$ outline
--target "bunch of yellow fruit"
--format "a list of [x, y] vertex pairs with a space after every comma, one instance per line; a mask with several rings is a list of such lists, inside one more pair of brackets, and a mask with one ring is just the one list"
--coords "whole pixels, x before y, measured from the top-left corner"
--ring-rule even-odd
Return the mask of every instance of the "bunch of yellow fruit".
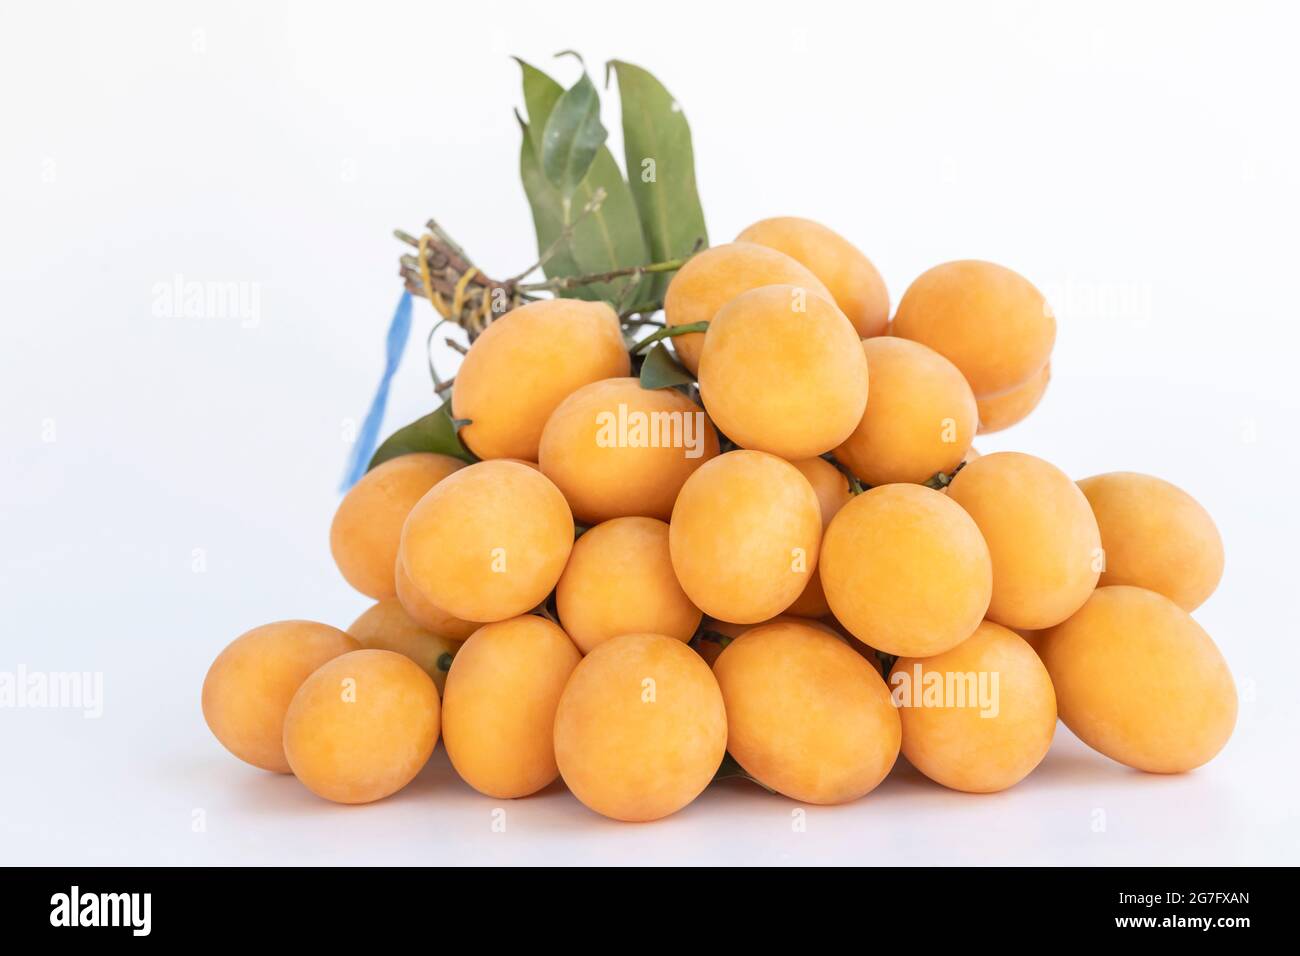
[[1153, 773], [1183, 772], [1209, 761], [1228, 741], [1237, 715], [1234, 682], [1216, 645], [1189, 614], [1214, 591], [1223, 570], [1223, 545], [1209, 514], [1182, 490], [1153, 476], [1114, 472], [1075, 482], [1050, 463], [1024, 453], [977, 454], [973, 436], [1013, 425], [1035, 408], [1047, 385], [1056, 321], [1039, 290], [1015, 272], [981, 260], [944, 263], [916, 278], [894, 311], [873, 263], [837, 233], [805, 219], [764, 220], [686, 262], [666, 289], [663, 336], [699, 386], [643, 388], [614, 311], [607, 303], [560, 298], [527, 304], [495, 319], [469, 349], [455, 380], [451, 406], [474, 463], [435, 453], [409, 453], [377, 465], [345, 495], [331, 526], [332, 554], [348, 583], [378, 601], [345, 631], [305, 620], [269, 624], [242, 635], [216, 658], [203, 687], [203, 711], [214, 734], [236, 756], [263, 769], [293, 773], [317, 795], [348, 804], [380, 800], [411, 782], [442, 738], [452, 765], [470, 786], [496, 799], [529, 796], [560, 778], [587, 807], [617, 820], [651, 821], [685, 807], [709, 784], [728, 753], [756, 781], [797, 801], [826, 805], [857, 799], [878, 786], [901, 753], [928, 778], [958, 791], [989, 792], [1011, 787], [1041, 763], [1060, 717], [1087, 744], [1117, 761]]

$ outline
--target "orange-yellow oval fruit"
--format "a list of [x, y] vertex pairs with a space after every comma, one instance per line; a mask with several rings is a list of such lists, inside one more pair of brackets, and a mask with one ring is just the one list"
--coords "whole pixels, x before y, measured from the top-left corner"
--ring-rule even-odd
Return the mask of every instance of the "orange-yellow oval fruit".
[[442, 709], [443, 739], [452, 765], [465, 781], [485, 795], [506, 799], [522, 797], [542, 789], [558, 777], [553, 736], [556, 709], [565, 684], [582, 655], [562, 629], [544, 618], [527, 615], [480, 627], [457, 654], [447, 680]]
[[513, 458], [536, 462], [541, 434], [546, 421], [562, 400], [578, 388], [595, 380], [628, 375], [631, 361], [623, 342], [617, 314], [607, 303], [564, 298], [534, 302], [506, 313], [488, 326], [471, 347], [456, 374], [452, 397], [453, 417], [471, 422], [459, 430], [460, 439], [480, 458]]
[[598, 813], [614, 819], [637, 822], [659, 819], [685, 807], [706, 787], [722, 762], [727, 743], [727, 719], [718, 685], [708, 665], [684, 643], [663, 635], [629, 634], [601, 643], [577, 665], [565, 688], [556, 713], [554, 739], [557, 764], [567, 786], [581, 802]]
[[336, 657], [312, 673], [294, 695], [284, 721], [284, 750], [293, 772], [314, 794], [338, 803], [355, 804], [377, 801], [403, 788], [423, 768], [437, 743], [440, 721], [440, 702], [434, 682], [420, 666], [404, 655], [389, 650], [363, 649]]
[[826, 621], [790, 614], [780, 614], [768, 620], [754, 624], [739, 624], [711, 619], [705, 620], [696, 639], [690, 644], [711, 668], [724, 649], [749, 630], [777, 623], [791, 623], [811, 627], [847, 643], [851, 640]]
[[861, 420], [868, 396], [868, 368], [856, 331], [829, 299], [788, 284], [760, 288], [741, 294], [720, 308], [709, 325], [699, 363], [699, 385], [703, 405], [718, 428], [738, 445], [794, 460], [818, 456], [836, 447], [850, 435]]
[[724, 699], [728, 724], [728, 751], [747, 772], [765, 785], [793, 799], [811, 804], [837, 804], [854, 800], [875, 788], [892, 768], [900, 748], [900, 722], [886, 686], [877, 672], [842, 640], [814, 627], [793, 623], [776, 623], [748, 630], [724, 650], [713, 667]]
[[561, 492], [541, 473], [517, 462], [487, 461], [468, 466], [433, 488], [412, 510], [402, 533], [401, 557], [413, 584], [435, 606], [463, 620], [489, 622], [517, 616], [537, 607], [549, 594], [563, 570], [573, 544], [574, 526], [571, 513]]
[[1201, 626], [1171, 600], [1155, 592], [1126, 585], [1098, 588], [1078, 612], [1043, 635], [1040, 652], [1055, 686], [1061, 719], [1085, 743], [1114, 760], [1151, 773], [1176, 773], [1191, 770], [1211, 760], [1226, 744], [1235, 726], [1238, 698], [1232, 677], [1219, 649]]
[[839, 307], [852, 322], [860, 337], [865, 338], [884, 334], [889, 321], [890, 309], [889, 295], [882, 277], [871, 261], [846, 239], [827, 227], [810, 220], [796, 217], [774, 217], [757, 222], [742, 231], [736, 241], [756, 243], [781, 251], [803, 264], [824, 283]]
[[803, 475], [785, 460], [761, 452], [738, 450], [721, 455], [701, 467], [684, 485], [672, 514], [669, 539], [672, 564], [681, 586], [693, 603], [713, 618], [740, 623], [758, 623], [783, 612], [801, 594], [816, 566], [821, 533], [821, 515], [817, 496]]
[[979, 527], [992, 556], [993, 588], [987, 617], [1011, 628], [1040, 629], [1055, 625], [1076, 612], [1096, 586], [1102, 559], [1100, 536], [1094, 516], [1083, 493], [1063, 472], [1041, 459], [1015, 452], [990, 453], [966, 464], [947, 488], [948, 496], [968, 512]]
[[1027, 776], [1045, 757], [1054, 735], [1057, 713], [1052, 681], [1037, 654], [1024, 640], [1003, 626], [985, 620], [971, 637], [945, 652], [927, 659], [899, 658], [890, 674], [890, 686], [902, 720], [903, 754], [920, 771], [934, 781], [956, 790], [983, 794], [1007, 789]]
[[977, 400], [979, 423], [978, 434], [992, 433], [1006, 429], [1026, 418], [1037, 406], [1045, 393], [1050, 380], [1050, 361], [1026, 382], [1000, 394]]
[[429, 631], [411, 619], [396, 598], [389, 598], [379, 602], [361, 614], [346, 631], [365, 648], [388, 650], [403, 654], [411, 659], [429, 674], [441, 695], [450, 662], [461, 646], [461, 642]]
[[675, 576], [670, 555], [668, 524], [653, 518], [626, 517], [609, 520], [585, 532], [577, 541], [556, 589], [556, 608], [564, 629], [584, 654], [600, 643], [624, 633], [656, 633], [689, 642], [701, 621], [701, 612], [689, 599]]
[[548, 420], [542, 434], [540, 452], [541, 470], [562, 490], [577, 519], [589, 525], [621, 516], [641, 515], [667, 520], [682, 484], [699, 466], [719, 453], [718, 435], [701, 408], [675, 389], [643, 389], [636, 378], [616, 378], [588, 384], [564, 399]]
[[870, 377], [870, 396], [863, 415], [855, 429], [835, 451], [835, 457], [864, 482], [872, 486], [898, 482], [924, 482], [939, 472], [952, 473], [968, 452], [977, 426], [976, 400], [960, 370], [943, 356], [920, 343], [896, 337], [878, 337], [862, 342]]
[[1195, 609], [1215, 591], [1224, 569], [1223, 542], [1211, 516], [1196, 500], [1175, 485], [1153, 476], [1129, 472], [1114, 472], [1086, 478], [1078, 483], [1092, 508], [1100, 530], [1106, 563], [1099, 582], [1101, 586], [1124, 584], [1150, 589], [1164, 595], [1189, 612]]
[[[809, 291], [832, 299], [830, 291], [808, 268], [782, 252], [754, 243], [736, 242], [712, 247], [693, 256], [674, 276], [665, 294], [664, 309], [666, 323], [669, 327], [711, 321], [722, 306], [741, 293], [767, 285], [784, 284], [806, 287]], [[673, 347], [680, 360], [693, 374], [697, 371], [704, 338], [700, 332], [673, 337]]]
[[964, 374], [977, 398], [992, 396], [1026, 382], [1047, 363], [1055, 340], [1055, 318], [1041, 293], [1022, 276], [1001, 266], [979, 260], [962, 260], [935, 266], [916, 279], [901, 298], [891, 328], [894, 335], [923, 343], [951, 360]]
[[225, 748], [240, 759], [262, 769], [282, 773], [290, 772], [281, 740], [285, 715], [295, 691], [312, 672], [334, 657], [360, 648], [359, 643], [341, 630], [325, 624], [300, 620], [290, 620], [259, 626], [240, 636], [221, 652], [208, 670], [202, 689], [202, 711], [209, 728]]
[[[852, 494], [847, 477], [832, 464], [821, 458], [812, 458], [791, 462], [809, 482], [817, 496], [821, 512], [823, 532], [833, 517], [851, 498]], [[790, 615], [808, 618], [820, 618], [830, 613], [819, 574], [813, 573], [802, 594], [787, 608]]]
[[993, 576], [989, 552], [974, 520], [945, 496], [922, 485], [896, 484], [877, 487], [855, 497], [833, 519], [824, 537], [819, 570], [828, 601], [836, 619], [862, 642], [887, 653], [922, 657], [939, 654], [964, 640], [977, 628], [989, 605]]
[[420, 627], [440, 637], [453, 641], [460, 642], [467, 639], [482, 623], [462, 620], [437, 607], [415, 586], [399, 556], [395, 573], [397, 598], [408, 616]]
[[465, 463], [449, 456], [431, 453], [414, 453], [391, 459], [370, 470], [349, 490], [340, 503], [330, 528], [330, 548], [335, 561], [347, 582], [361, 592], [377, 599], [393, 596], [395, 592], [394, 569], [402, 527], [411, 509], [430, 488], [450, 474], [464, 467]]

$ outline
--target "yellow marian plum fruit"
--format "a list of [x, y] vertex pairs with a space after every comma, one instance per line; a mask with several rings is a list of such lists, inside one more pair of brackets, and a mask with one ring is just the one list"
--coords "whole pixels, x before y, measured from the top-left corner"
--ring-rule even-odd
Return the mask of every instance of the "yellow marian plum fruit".
[[970, 638], [941, 654], [924, 659], [899, 658], [890, 674], [890, 687], [902, 721], [902, 753], [925, 776], [953, 790], [986, 794], [1007, 789], [1027, 776], [1044, 759], [1053, 738], [1057, 719], [1056, 700], [1050, 676], [1036, 653], [1024, 640], [1003, 626], [985, 620]]
[[560, 577], [573, 544], [574, 522], [562, 493], [541, 473], [517, 462], [485, 461], [468, 466], [433, 488], [412, 510], [401, 535], [401, 560], [413, 584], [433, 605], [465, 621], [498, 621], [523, 614], [544, 601]]
[[359, 643], [343, 631], [325, 624], [300, 620], [292, 620], [263, 625], [241, 635], [221, 652], [208, 670], [202, 689], [202, 710], [209, 728], [225, 748], [240, 759], [259, 768], [280, 773], [291, 772], [281, 743], [285, 713], [296, 690], [317, 668], [333, 658], [359, 648]]
[[[809, 458], [792, 463], [809, 482], [817, 496], [821, 511], [823, 533], [833, 516], [853, 497], [847, 477], [833, 465], [821, 458]], [[802, 593], [788, 609], [790, 615], [808, 618], [820, 618], [830, 613], [819, 574], [814, 573]]]
[[976, 629], [988, 608], [994, 577], [989, 553], [975, 520], [941, 493], [921, 485], [894, 484], [879, 486], [857, 496], [834, 517], [823, 539], [819, 570], [828, 601], [836, 619], [861, 642], [890, 654], [924, 657], [939, 654], [966, 639]]
[[672, 515], [669, 538], [672, 566], [683, 589], [694, 604], [715, 619], [744, 624], [762, 622], [786, 610], [803, 591], [816, 568], [821, 532], [821, 516], [817, 496], [803, 475], [786, 461], [762, 452], [739, 450], [720, 455], [700, 468], [683, 486]]
[[759, 221], [741, 232], [736, 241], [756, 243], [781, 251], [803, 264], [823, 282], [839, 307], [853, 324], [861, 338], [883, 335], [889, 322], [890, 307], [889, 296], [883, 279], [871, 261], [846, 239], [827, 227], [810, 220], [796, 217], [776, 217]]
[[988, 545], [993, 567], [993, 589], [987, 617], [1010, 628], [1043, 629], [1063, 621], [1081, 607], [1097, 584], [1102, 560], [1101, 542], [1097, 522], [1082, 492], [1064, 473], [1044, 460], [1021, 453], [1002, 452], [986, 455], [968, 463], [947, 487], [948, 496], [971, 515]]
[[608, 304], [566, 298], [533, 302], [504, 314], [480, 333], [457, 371], [452, 394], [453, 416], [472, 422], [459, 430], [460, 439], [481, 459], [512, 458], [536, 462], [543, 425], [559, 403], [573, 391], [590, 382], [629, 374], [630, 363], [616, 313]]
[[410, 619], [421, 628], [449, 641], [462, 642], [481, 626], [481, 622], [464, 621], [451, 615], [434, 605], [413, 583], [399, 555], [395, 572], [397, 598]]
[[750, 630], [776, 623], [791, 623], [818, 629], [848, 644], [851, 639], [826, 621], [790, 614], [780, 614], [768, 620], [755, 624], [739, 624], [711, 619], [705, 620], [698, 639], [691, 644], [704, 660], [712, 667], [723, 650], [735, 640]]
[[747, 772], [765, 785], [797, 801], [815, 804], [836, 804], [855, 800], [878, 786], [895, 763], [900, 747], [900, 718], [878, 673], [840, 638], [813, 627], [795, 623], [775, 623], [748, 630], [721, 653], [714, 668], [726, 708], [728, 751]]
[[689, 599], [675, 576], [670, 553], [668, 524], [655, 518], [625, 517], [606, 521], [585, 532], [575, 543], [570, 558], [557, 586], [556, 605], [562, 626], [584, 654], [600, 643], [624, 633], [659, 633], [685, 642], [690, 640], [701, 621], [701, 612]]
[[556, 708], [567, 680], [582, 656], [562, 629], [544, 618], [527, 615], [483, 626], [463, 646], [448, 675], [442, 709], [443, 737], [449, 758], [459, 775], [477, 791], [502, 800], [527, 796], [547, 786], [558, 777], [553, 736]]
[[977, 398], [985, 398], [1021, 385], [1042, 369], [1049, 359], [1056, 333], [1054, 315], [1040, 292], [1022, 276], [1001, 266], [977, 260], [962, 260], [935, 266], [916, 279], [901, 298], [891, 328], [893, 335], [921, 342], [951, 360], [964, 374]]
[[335, 562], [350, 585], [370, 597], [380, 599], [395, 595], [394, 569], [402, 527], [411, 509], [430, 488], [450, 474], [464, 467], [464, 461], [435, 453], [414, 453], [390, 459], [365, 474], [346, 494], [339, 505], [330, 529], [330, 546]]
[[699, 466], [719, 453], [718, 435], [701, 408], [674, 389], [643, 389], [636, 378], [619, 378], [588, 384], [567, 397], [549, 418], [541, 436], [540, 468], [563, 492], [578, 520], [589, 525], [621, 516], [641, 515], [667, 520], [682, 484]]
[[1223, 542], [1211, 517], [1195, 499], [1173, 484], [1152, 476], [1128, 472], [1115, 472], [1084, 479], [1078, 483], [1091, 506], [1100, 530], [1106, 563], [1099, 582], [1101, 586], [1124, 584], [1153, 590], [1168, 597], [1185, 610], [1193, 611], [1216, 590], [1224, 568]]
[[722, 307], [709, 325], [699, 363], [699, 386], [703, 405], [719, 429], [739, 445], [794, 460], [818, 456], [838, 446], [860, 423], [868, 396], [868, 369], [859, 338], [847, 319], [829, 299], [791, 285], [763, 287], [741, 294]]
[[[741, 293], [767, 285], [783, 284], [799, 286], [833, 300], [831, 293], [809, 269], [791, 257], [767, 246], [744, 242], [737, 242], [712, 247], [695, 255], [673, 276], [665, 295], [664, 310], [667, 327], [711, 321], [722, 306]], [[697, 370], [704, 340], [703, 333], [691, 333], [673, 337], [673, 347], [682, 364], [694, 374]]]
[[1050, 362], [1026, 382], [1007, 391], [994, 396], [977, 400], [979, 421], [978, 434], [992, 433], [1006, 429], [1026, 418], [1037, 406], [1045, 393], [1050, 380]]
[[1156, 773], [1183, 773], [1209, 762], [1223, 747], [1233, 732], [1237, 713], [1237, 696], [1233, 678], [1217, 646], [1199, 624], [1174, 602], [1155, 592], [1129, 585], [1098, 588], [1076, 614], [1044, 634], [1040, 652], [1055, 686], [1061, 720], [1085, 743], [1108, 757], [1139, 770]]
[[577, 798], [593, 811], [617, 820], [640, 822], [663, 818], [686, 806], [706, 787], [722, 762], [727, 743], [727, 718], [718, 685], [708, 665], [683, 642], [661, 635], [628, 633], [600, 644], [577, 665], [561, 696], [554, 725], [555, 754], [561, 776]]
[[327, 800], [348, 804], [368, 803], [389, 796], [407, 785], [425, 765], [437, 742], [440, 725], [440, 701], [433, 679], [417, 664], [403, 654], [381, 649], [362, 649], [334, 658], [311, 674], [294, 695], [284, 721], [284, 749], [293, 772], [308, 789]]
[[878, 337], [862, 342], [870, 377], [870, 397], [863, 415], [853, 432], [835, 451], [835, 457], [863, 482], [872, 486], [898, 482], [924, 482], [939, 472], [952, 472], [967, 454], [977, 426], [976, 400], [961, 372], [946, 358], [922, 344], [895, 337]]
[[423, 628], [410, 617], [396, 598], [390, 598], [379, 602], [360, 615], [346, 631], [365, 648], [389, 650], [405, 655], [421, 666], [430, 675], [441, 695], [451, 660], [461, 646], [461, 641], [447, 638]]

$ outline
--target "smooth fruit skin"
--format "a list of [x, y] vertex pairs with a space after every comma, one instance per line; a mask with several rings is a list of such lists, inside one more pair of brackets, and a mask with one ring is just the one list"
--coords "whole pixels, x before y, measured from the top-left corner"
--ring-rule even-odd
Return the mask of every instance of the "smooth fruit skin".
[[667, 520], [682, 485], [695, 470], [719, 453], [718, 434], [701, 408], [675, 389], [643, 389], [636, 378], [616, 378], [588, 384], [566, 398], [549, 418], [541, 436], [540, 469], [562, 490], [577, 519], [589, 525], [617, 517], [639, 515]]
[[1026, 382], [1006, 392], [977, 400], [979, 423], [978, 434], [988, 434], [1006, 429], [1026, 418], [1037, 406], [1044, 395], [1050, 381], [1051, 371], [1049, 362]]
[[483, 626], [465, 644], [455, 659], [447, 679], [442, 709], [443, 739], [451, 762], [461, 777], [477, 791], [503, 800], [527, 796], [549, 785], [558, 776], [553, 739], [556, 708], [567, 681], [582, 655], [562, 629], [544, 618], [527, 615]]
[[993, 567], [993, 589], [987, 617], [1010, 628], [1042, 629], [1064, 621], [1081, 606], [1097, 585], [1102, 559], [1100, 532], [1086, 497], [1064, 473], [1044, 460], [1020, 453], [1003, 452], [986, 455], [968, 463], [947, 487], [948, 497], [970, 513], [988, 545]]
[[[720, 308], [741, 293], [767, 285], [784, 284], [806, 287], [809, 291], [833, 300], [830, 291], [808, 268], [782, 252], [754, 243], [736, 242], [712, 247], [695, 255], [674, 275], [665, 294], [664, 309], [666, 325], [670, 327], [711, 321]], [[690, 333], [672, 338], [674, 352], [691, 374], [697, 373], [704, 340], [703, 333]]]
[[784, 611], [802, 592], [816, 568], [821, 532], [821, 514], [816, 494], [801, 473], [786, 461], [762, 452], [739, 450], [721, 455], [700, 468], [683, 486], [670, 521], [670, 553], [675, 574], [692, 603], [711, 617], [742, 624], [764, 621]]
[[668, 523], [653, 518], [629, 517], [613, 519], [588, 530], [577, 541], [556, 589], [557, 611], [564, 629], [584, 654], [605, 640], [627, 633], [656, 633], [689, 642], [703, 616], [682, 589], [674, 573], [670, 552]]
[[739, 445], [794, 460], [818, 456], [838, 446], [857, 428], [868, 402], [868, 367], [856, 332], [840, 310], [828, 299], [791, 285], [773, 285], [740, 294], [718, 310], [707, 331], [699, 364], [699, 387], [703, 405], [719, 429]]
[[1200, 606], [1216, 589], [1224, 571], [1223, 541], [1210, 515], [1196, 500], [1175, 485], [1153, 476], [1129, 472], [1114, 472], [1083, 479], [1078, 484], [1088, 500], [1100, 528], [1102, 546], [1105, 551], [1105, 568], [1099, 580], [1101, 586], [1124, 584], [1141, 587], [1161, 593], [1189, 612]]
[[640, 822], [663, 818], [683, 808], [705, 789], [720, 765], [727, 745], [727, 719], [719, 686], [707, 664], [684, 643], [664, 635], [634, 634], [618, 636], [599, 645], [578, 664], [566, 685], [556, 713], [554, 739], [557, 764], [567, 786], [582, 803], [599, 814], [618, 820]]
[[489, 622], [514, 617], [533, 609], [548, 596], [563, 570], [573, 544], [574, 521], [561, 491], [541, 473], [518, 462], [486, 461], [466, 467], [432, 489], [412, 510], [401, 536], [401, 559], [415, 587], [434, 605], [463, 620]]
[[[833, 517], [853, 496], [847, 477], [829, 462], [821, 458], [812, 458], [791, 462], [809, 482], [817, 496], [821, 512], [823, 533]], [[819, 574], [814, 573], [802, 593], [788, 608], [788, 614], [808, 618], [820, 618], [830, 613]]]
[[[1034, 650], [1013, 631], [985, 620], [971, 637], [945, 652], [927, 659], [899, 658], [891, 672], [890, 684], [902, 721], [902, 753], [925, 776], [951, 789], [974, 793], [988, 793], [1007, 789], [1026, 777], [1045, 757], [1052, 741], [1057, 719], [1056, 699], [1050, 676]], [[926, 681], [937, 678], [967, 699], [942, 695], [930, 702], [924, 697]], [[981, 701], [978, 681], [983, 680], [986, 699]]]
[[337, 566], [350, 585], [370, 597], [381, 599], [395, 595], [394, 569], [402, 527], [410, 511], [425, 493], [443, 478], [465, 466], [464, 461], [435, 453], [415, 453], [397, 457], [381, 464], [367, 473], [349, 490], [340, 503], [330, 528], [330, 548]]
[[282, 773], [291, 772], [282, 744], [284, 717], [294, 694], [311, 673], [331, 659], [361, 647], [355, 639], [333, 626], [304, 620], [290, 620], [259, 626], [240, 636], [219, 654], [207, 673], [202, 690], [202, 710], [208, 726], [223, 746], [238, 758], [261, 769]]
[[810, 220], [796, 217], [774, 217], [754, 223], [739, 234], [736, 241], [756, 243], [781, 251], [807, 267], [825, 284], [839, 307], [853, 324], [860, 337], [865, 338], [885, 334], [890, 314], [890, 300], [884, 280], [872, 262], [846, 239], [827, 227]]
[[299, 688], [290, 705], [284, 721], [284, 749], [293, 772], [308, 789], [319, 796], [338, 803], [355, 804], [372, 802], [393, 794], [410, 782], [425, 765], [437, 742], [440, 724], [440, 704], [437, 689], [428, 674], [409, 657], [389, 650], [364, 649], [339, 656], [316, 670]]
[[[790, 614], [780, 614], [768, 620], [754, 624], [738, 624], [706, 618], [700, 630], [713, 632], [713, 634], [695, 641], [691, 645], [711, 668], [727, 645], [750, 630], [776, 623], [793, 623], [815, 628], [847, 643], [851, 640], [846, 634], [842, 634], [826, 621]], [[715, 635], [721, 635], [724, 640], [718, 641]]]
[[895, 763], [900, 747], [900, 719], [881, 676], [841, 639], [815, 627], [794, 623], [776, 623], [748, 630], [724, 649], [713, 668], [727, 709], [727, 749], [746, 771], [765, 785], [797, 801], [814, 804], [838, 804], [857, 799], [877, 787]]
[[898, 482], [924, 482], [939, 472], [951, 473], [967, 454], [978, 424], [976, 399], [959, 369], [936, 351], [921, 344], [897, 337], [878, 337], [862, 342], [870, 378], [869, 401], [856, 428], [833, 454], [863, 482], [872, 486]]
[[623, 342], [617, 315], [608, 304], [564, 298], [534, 302], [511, 311], [491, 323], [473, 344], [457, 372], [452, 394], [453, 417], [471, 421], [458, 432], [462, 440], [480, 459], [511, 458], [536, 461], [543, 426], [560, 401], [588, 382], [629, 374], [630, 359]]
[[396, 597], [381, 601], [365, 611], [348, 627], [347, 632], [365, 648], [388, 650], [403, 654], [419, 665], [433, 680], [441, 696], [448, 671], [438, 663], [457, 654], [462, 642], [433, 633], [412, 620]]
[[395, 570], [396, 596], [409, 618], [421, 628], [447, 640], [462, 642], [480, 627], [483, 623], [462, 620], [434, 605], [412, 581], [399, 555]]
[[903, 295], [892, 323], [891, 334], [923, 343], [951, 360], [963, 372], [977, 398], [992, 396], [1026, 382], [1048, 362], [1056, 334], [1055, 318], [1041, 293], [1021, 275], [996, 264], [976, 260], [962, 260], [938, 265], [919, 276]]
[[861, 642], [890, 654], [924, 657], [944, 652], [967, 638], [977, 628], [988, 607], [994, 579], [989, 552], [976, 524], [960, 507], [938, 492], [920, 485], [897, 484], [880, 486], [858, 495], [834, 517], [824, 536], [819, 567], [825, 593], [835, 618]]
[[1048, 631], [1041, 639], [1040, 652], [1055, 686], [1062, 721], [1086, 744], [1117, 761], [1148, 773], [1180, 773], [1210, 761], [1229, 740], [1237, 717], [1237, 696], [1233, 678], [1217, 646], [1199, 624], [1171, 600], [1150, 590], [1127, 586], [1100, 587], [1074, 616]]

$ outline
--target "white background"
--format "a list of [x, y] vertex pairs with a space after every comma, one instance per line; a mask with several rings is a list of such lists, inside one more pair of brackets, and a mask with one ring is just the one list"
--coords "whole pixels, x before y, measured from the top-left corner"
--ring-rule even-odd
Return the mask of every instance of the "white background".
[[[0, 670], [100, 671], [106, 684], [102, 719], [63, 710], [0, 709], [0, 863], [504, 862], [1297, 863], [1297, 578], [1297, 288], [1300, 152], [1295, 14], [1282, 4], [694, 3], [279, 3], [5, 4], [0, 23], [0, 583]], [[363, 414], [381, 368], [384, 331], [399, 292], [393, 226], [413, 231], [436, 214], [489, 273], [512, 274], [535, 255], [531, 223], [517, 175], [518, 54], [572, 82], [578, 65], [550, 54], [578, 48], [595, 74], [613, 56], [650, 67], [683, 103], [693, 128], [701, 193], [715, 243], [764, 215], [795, 214], [822, 220], [861, 245], [898, 295], [926, 267], [955, 257], [985, 257], [1018, 269], [1047, 292], [1060, 318], [1052, 388], [1031, 420], [978, 446], [1035, 452], [1079, 477], [1120, 468], [1158, 473], [1186, 487], [1214, 513], [1227, 543], [1227, 575], [1198, 616], [1232, 664], [1243, 697], [1236, 735], [1218, 760], [1183, 778], [1145, 777], [1087, 750], [1063, 728], [1041, 769], [1011, 792], [985, 797], [947, 792], [905, 767], [856, 805], [808, 811], [806, 832], [793, 832], [790, 802], [733, 781], [660, 824], [620, 826], [591, 814], [559, 788], [508, 805], [506, 833], [491, 832], [494, 801], [469, 791], [439, 753], [421, 779], [395, 798], [359, 809], [326, 805], [296, 783], [240, 765], [210, 737], [199, 712], [199, 685], [214, 654], [249, 626], [292, 616], [346, 625], [368, 604], [338, 577], [326, 545], [350, 425]], [[260, 296], [256, 319], [155, 315], [158, 286], [184, 281], [245, 283]], [[388, 430], [432, 408], [419, 347], [432, 312], [417, 300], [416, 331], [393, 392]], [[607, 97], [606, 122], [621, 157], [615, 97]]]

